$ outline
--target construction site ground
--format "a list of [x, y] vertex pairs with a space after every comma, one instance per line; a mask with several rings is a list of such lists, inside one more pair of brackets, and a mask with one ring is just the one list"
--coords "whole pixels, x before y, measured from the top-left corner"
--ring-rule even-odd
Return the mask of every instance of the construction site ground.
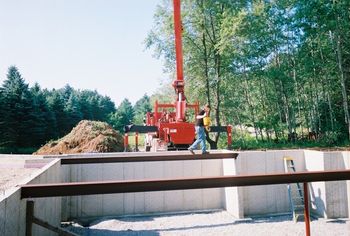
[[[243, 219], [237, 219], [232, 216], [226, 211], [208, 211], [204, 212], [188, 213], [177, 214], [155, 215], [130, 217], [112, 218], [106, 217], [92, 222], [87, 228], [75, 223], [66, 227], [67, 229], [80, 235], [99, 236], [126, 235], [124, 236], [135, 235], [149, 236], [168, 235], [232, 235], [249, 236], [253, 235], [266, 236], [274, 235], [275, 236], [290, 236], [305, 235], [305, 223], [300, 221], [295, 223], [290, 214], [275, 216], [256, 217]], [[323, 235], [332, 236], [343, 236], [350, 235], [350, 222], [346, 219], [324, 220], [326, 219], [313, 219], [311, 223], [311, 235], [319, 236]]]

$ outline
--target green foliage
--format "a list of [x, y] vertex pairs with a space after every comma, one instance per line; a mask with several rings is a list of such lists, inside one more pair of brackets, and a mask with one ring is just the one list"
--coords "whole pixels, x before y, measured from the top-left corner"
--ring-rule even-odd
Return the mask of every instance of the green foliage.
[[134, 115], [134, 109], [132, 105], [128, 99], [124, 99], [117, 109], [118, 110], [114, 113], [110, 114], [109, 118], [109, 122], [113, 127], [115, 129], [122, 133], [124, 133], [124, 126], [133, 123]]
[[143, 125], [143, 119], [144, 121], [147, 112], [151, 112], [152, 111], [152, 107], [150, 101], [150, 97], [145, 94], [143, 97], [136, 102], [133, 108], [135, 112], [134, 118], [134, 122], [133, 123], [141, 125], [142, 123]]
[[[345, 0], [335, 1], [313, 0], [257, 1], [187, 0], [182, 3], [183, 11], [184, 63], [186, 79], [186, 95], [190, 100], [197, 99], [202, 103], [210, 102], [214, 108], [215, 123], [220, 125], [220, 122], [253, 129], [253, 135], [246, 136], [238, 134], [237, 145], [243, 148], [265, 147], [284, 145], [299, 145], [313, 143], [321, 145], [337, 145], [349, 139], [350, 131], [349, 96], [349, 85], [350, 73], [348, 69], [350, 60], [350, 2]], [[172, 32], [171, 2], [168, 1], [159, 6], [155, 15], [155, 27], [147, 37], [147, 46], [153, 48], [158, 56], [164, 58], [166, 68], [175, 74], [174, 50]]]
[[95, 91], [84, 90], [82, 91], [76, 90], [68, 85], [61, 89], [57, 90], [42, 90], [38, 84], [30, 88], [25, 82], [16, 66], [11, 66], [8, 71], [7, 78], [0, 89], [0, 110], [1, 108], [0, 118], [0, 153], [32, 153], [32, 150], [44, 144], [49, 140], [56, 139], [65, 135], [81, 120], [86, 118], [93, 120], [107, 121], [110, 114], [116, 111], [115, 106], [109, 97], [100, 95]]

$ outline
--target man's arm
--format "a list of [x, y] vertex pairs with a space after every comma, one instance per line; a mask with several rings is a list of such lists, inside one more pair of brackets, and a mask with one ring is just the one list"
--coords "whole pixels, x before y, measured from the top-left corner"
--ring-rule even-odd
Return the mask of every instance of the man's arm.
[[206, 117], [206, 112], [202, 110], [196, 117], [196, 119], [204, 119], [202, 118]]

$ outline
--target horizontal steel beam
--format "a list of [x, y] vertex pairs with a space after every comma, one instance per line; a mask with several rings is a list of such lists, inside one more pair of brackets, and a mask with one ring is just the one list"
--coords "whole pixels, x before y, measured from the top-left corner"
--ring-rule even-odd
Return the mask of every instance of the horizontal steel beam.
[[[144, 133], [154, 132], [158, 132], [158, 127], [156, 126], [152, 126], [134, 125], [127, 125], [123, 127], [125, 128], [124, 129], [125, 133], [133, 132]], [[227, 132], [227, 126], [210, 126], [210, 128], [209, 132]]]
[[156, 126], [152, 126], [130, 125], [126, 125], [124, 128], [125, 133], [133, 132], [144, 133], [154, 132], [158, 132], [158, 127]]
[[146, 153], [146, 155], [132, 154], [123, 154], [118, 156], [112, 157], [77, 157], [61, 158], [61, 165], [78, 164], [86, 164], [107, 163], [134, 162], [169, 161], [192, 160], [199, 160], [222, 159], [228, 159], [237, 158], [238, 154], [233, 152], [216, 153], [204, 154], [206, 155], [198, 154], [193, 155], [189, 153], [185, 154], [167, 152], [168, 154], [164, 153], [164, 154], [151, 154]]
[[227, 126], [210, 126], [209, 132], [227, 132]]
[[171, 179], [138, 180], [118, 181], [92, 182], [64, 183], [48, 184], [26, 185], [21, 185], [21, 198], [31, 198], [48, 197], [69, 196], [80, 195], [103, 194], [119, 193], [142, 192], [155, 191], [178, 190], [191, 189], [214, 188], [240, 186], [280, 184], [303, 182], [334, 181], [339, 180], [350, 180], [350, 170], [343, 170], [341, 171], [331, 171], [309, 172], [286, 173], [280, 174], [256, 175], [226, 176], [222, 177], [209, 177], [193, 178]]

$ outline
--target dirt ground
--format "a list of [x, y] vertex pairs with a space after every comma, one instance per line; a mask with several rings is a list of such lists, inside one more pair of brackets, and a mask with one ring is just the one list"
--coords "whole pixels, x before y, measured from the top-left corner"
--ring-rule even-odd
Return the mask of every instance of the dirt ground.
[[40, 155], [71, 154], [78, 153], [111, 152], [119, 152], [124, 150], [123, 143], [123, 136], [118, 132], [114, 130], [111, 126], [104, 122], [83, 120], [79, 122], [77, 126], [73, 128], [71, 132], [62, 138], [56, 141], [52, 141], [43, 146], [36, 152], [32, 154], [36, 155]]

